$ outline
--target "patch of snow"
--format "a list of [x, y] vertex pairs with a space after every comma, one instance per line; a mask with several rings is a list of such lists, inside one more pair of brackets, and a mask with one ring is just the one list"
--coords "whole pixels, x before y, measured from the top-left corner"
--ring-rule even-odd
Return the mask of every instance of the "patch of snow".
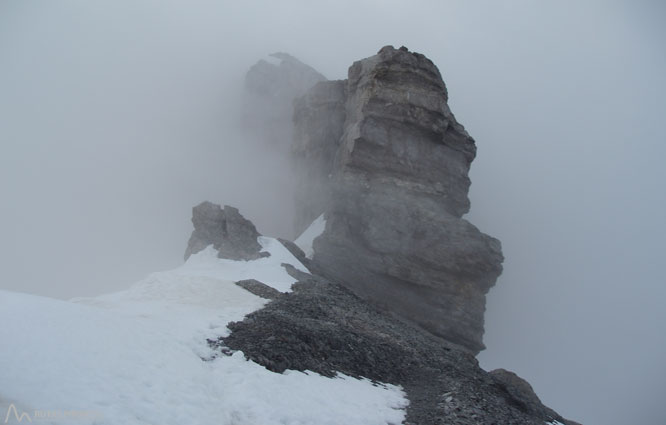
[[556, 420], [549, 422], [545, 422], [546, 425], [565, 425], [560, 422]]
[[325, 229], [326, 221], [322, 213], [318, 218], [313, 221], [310, 225], [294, 242], [297, 246], [303, 250], [307, 258], [312, 258], [313, 252], [313, 243], [314, 239], [323, 233]]
[[277, 239], [262, 236], [257, 239], [264, 251], [269, 252], [271, 256], [249, 261], [237, 261], [217, 258], [217, 251], [211, 246], [196, 254], [191, 256], [180, 271], [188, 275], [205, 277], [226, 279], [235, 281], [247, 279], [255, 279], [282, 292], [290, 292], [292, 284], [297, 281], [280, 265], [284, 263], [290, 264], [299, 270], [308, 273], [308, 269], [293, 256]]
[[302, 270], [307, 270], [275, 239], [261, 238], [259, 242], [272, 256], [252, 261], [235, 261], [218, 259], [212, 247], [192, 256], [186, 264], [172, 271], [155, 273], [125, 291], [96, 297], [64, 301], [0, 290], [0, 338], [3, 348], [0, 353], [0, 422], [10, 413], [8, 424], [16, 422], [11, 407], [20, 415], [26, 412], [36, 423], [119, 424], [125, 425], [168, 424], [371, 424], [402, 423], [407, 403], [401, 388], [390, 385], [374, 386], [370, 381], [341, 375], [331, 380], [316, 374], [291, 371], [276, 374], [245, 358], [240, 351], [230, 356], [216, 355], [205, 339], [228, 335], [227, 325], [262, 307], [266, 301], [235, 285], [236, 280], [253, 278], [286, 292], [294, 281], [280, 264], [287, 262]]

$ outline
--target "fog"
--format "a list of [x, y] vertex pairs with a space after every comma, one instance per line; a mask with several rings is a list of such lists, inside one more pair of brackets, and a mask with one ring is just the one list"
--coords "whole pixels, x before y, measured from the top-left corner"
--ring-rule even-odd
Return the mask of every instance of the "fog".
[[286, 163], [269, 150], [261, 150], [244, 138], [237, 126], [243, 74], [254, 62], [272, 52], [287, 51], [332, 79], [344, 78], [351, 62], [374, 54], [384, 45], [406, 46], [430, 57], [439, 68], [448, 87], [451, 109], [477, 142], [478, 156], [472, 165], [469, 220], [503, 242], [506, 270], [488, 296], [485, 342], [488, 348], [478, 357], [483, 368], [507, 367], [529, 380], [543, 401], [563, 415], [586, 424], [663, 424], [662, 403], [666, 373], [666, 289], [663, 276], [666, 198], [666, 138], [660, 125], [666, 115], [665, 5], [658, 1], [465, 2], [413, 1], [258, 2], [192, 1], [24, 2], [0, 1], [0, 216], [2, 289], [62, 298], [121, 290], [152, 272], [179, 266], [191, 228], [191, 207], [203, 200], [235, 205], [267, 235], [289, 236], [291, 222]]

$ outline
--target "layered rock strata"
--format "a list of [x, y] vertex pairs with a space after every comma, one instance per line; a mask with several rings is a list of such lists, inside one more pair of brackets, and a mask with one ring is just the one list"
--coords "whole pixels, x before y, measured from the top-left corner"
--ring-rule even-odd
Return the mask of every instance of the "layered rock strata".
[[423, 55], [387, 46], [376, 55], [354, 63], [349, 69], [347, 81], [320, 82], [295, 104], [295, 138], [292, 149], [299, 166], [302, 189], [296, 199], [298, 229], [325, 212], [326, 230], [314, 242], [313, 264], [327, 276], [341, 283], [363, 298], [475, 353], [484, 348], [482, 341], [485, 295], [501, 272], [502, 255], [499, 241], [482, 233], [462, 217], [471, 208], [467, 195], [470, 184], [468, 170], [476, 152], [475, 143], [449, 109], [447, 89], [436, 66]]

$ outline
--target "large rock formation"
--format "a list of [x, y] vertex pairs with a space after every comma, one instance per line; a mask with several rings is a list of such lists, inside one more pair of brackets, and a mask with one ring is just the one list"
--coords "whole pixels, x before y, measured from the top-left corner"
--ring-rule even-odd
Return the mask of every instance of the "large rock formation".
[[421, 326], [427, 330], [475, 353], [484, 348], [482, 341], [485, 295], [501, 272], [502, 255], [499, 241], [482, 233], [462, 217], [470, 208], [467, 195], [470, 183], [468, 171], [475, 154], [475, 143], [449, 110], [447, 90], [436, 66], [423, 55], [387, 46], [376, 55], [352, 64], [346, 81], [320, 82], [296, 103], [294, 154], [300, 164], [302, 188], [297, 199], [297, 227], [302, 228], [322, 212], [328, 221], [324, 233], [314, 241], [313, 264], [327, 276], [345, 285], [358, 295]]
[[[534, 425], [553, 424], [578, 425], [543, 405], [529, 384], [511, 372], [500, 369], [489, 373], [480, 368], [474, 355], [482, 348], [485, 295], [501, 271], [502, 256], [499, 241], [484, 234], [461, 217], [468, 211], [469, 166], [475, 155], [475, 143], [448, 109], [446, 88], [435, 65], [422, 55], [386, 46], [375, 56], [355, 63], [350, 69], [348, 81], [321, 81], [294, 103], [295, 138], [291, 149], [301, 180], [296, 202], [296, 228], [301, 231], [323, 212], [327, 221], [324, 232], [314, 240], [314, 256], [310, 258], [293, 242], [281, 240], [284, 246], [313, 273], [301, 272], [291, 264], [281, 264], [296, 281], [291, 292], [280, 293], [253, 279], [236, 282], [241, 287], [270, 301], [264, 308], [228, 325], [231, 334], [207, 341], [222, 356], [241, 349], [247, 358], [277, 373], [293, 370], [309, 371], [332, 377], [339, 373], [400, 385], [410, 401], [405, 424], [499, 424]], [[204, 203], [194, 209], [194, 226], [188, 254], [211, 243], [222, 252], [237, 250], [260, 256], [250, 241], [258, 235], [249, 221], [229, 238], [229, 223], [237, 221], [237, 211]]]
[[186, 261], [192, 255], [211, 245], [218, 251], [218, 257], [235, 260], [251, 260], [263, 257], [268, 254], [261, 251], [261, 245], [256, 241], [260, 235], [253, 223], [242, 216], [236, 208], [225, 205], [223, 209], [218, 205], [205, 201], [193, 208], [192, 222], [194, 226], [184, 257]]

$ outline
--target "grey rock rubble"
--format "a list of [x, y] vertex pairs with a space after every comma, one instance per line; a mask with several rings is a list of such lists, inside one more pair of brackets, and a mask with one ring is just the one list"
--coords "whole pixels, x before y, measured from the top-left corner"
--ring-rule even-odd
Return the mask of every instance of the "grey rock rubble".
[[503, 388], [510, 394], [512, 398], [518, 402], [522, 403], [522, 409], [535, 415], [543, 417], [550, 417], [555, 418], [557, 414], [551, 409], [545, 407], [528, 382], [521, 378], [513, 372], [503, 369], [495, 369], [488, 374]]
[[356, 294], [380, 307], [410, 320], [432, 333], [477, 353], [485, 347], [482, 342], [485, 295], [501, 273], [503, 258], [499, 241], [482, 233], [462, 217], [471, 207], [467, 196], [470, 183], [468, 171], [476, 152], [475, 142], [456, 120], [447, 104], [448, 93], [437, 67], [423, 55], [387, 46], [376, 55], [356, 62], [350, 67], [347, 80], [320, 82], [295, 103], [295, 138], [292, 149], [301, 181], [296, 200], [296, 228], [302, 229], [323, 212], [327, 220], [325, 232], [314, 241], [313, 263], [325, 276], [348, 287]]
[[218, 205], [205, 201], [193, 208], [192, 222], [194, 226], [184, 257], [186, 261], [192, 255], [211, 245], [218, 251], [218, 257], [235, 260], [252, 260], [270, 255], [266, 252], [261, 252], [261, 245], [256, 241], [260, 235], [253, 223], [242, 216], [237, 209], [226, 205], [222, 208]]
[[293, 267], [286, 266], [287, 270], [300, 281], [293, 285], [293, 292], [283, 294], [260, 310], [250, 314], [242, 322], [233, 322], [228, 325], [231, 335], [208, 343], [223, 354], [235, 350], [242, 350], [246, 357], [279, 374], [287, 370], [311, 371], [331, 377], [340, 372], [351, 376], [364, 377], [380, 382], [402, 385], [410, 402], [405, 424], [433, 425], [438, 424], [474, 425], [481, 424], [543, 425], [547, 421], [557, 420], [568, 425], [575, 425], [543, 405], [533, 393], [523, 391], [521, 385], [508, 382], [481, 369], [472, 354], [445, 343], [439, 338], [408, 321], [377, 308], [356, 296], [346, 288], [317, 276], [300, 272]]

